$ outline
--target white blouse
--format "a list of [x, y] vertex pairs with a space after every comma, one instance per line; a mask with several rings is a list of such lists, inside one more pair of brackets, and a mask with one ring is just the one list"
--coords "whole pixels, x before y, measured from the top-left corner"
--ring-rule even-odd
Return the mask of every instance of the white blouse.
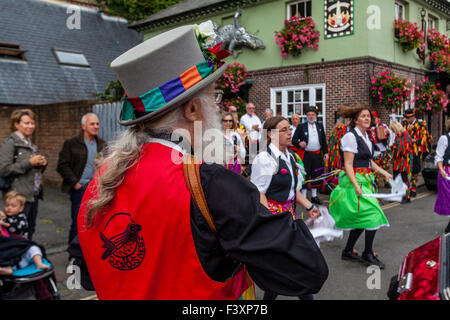
[[[344, 151], [350, 152], [356, 154], [358, 153], [358, 148], [356, 138], [353, 133], [349, 132], [347, 132], [341, 140], [341, 150]], [[361, 137], [368, 147], [371, 153], [372, 153], [372, 147], [373, 149], [372, 143], [367, 133], [367, 131], [365, 137], [362, 133], [356, 126], [355, 130], [357, 134]], [[371, 162], [369, 162], [369, 167], [371, 167]]]
[[[445, 153], [448, 146], [448, 140], [446, 136], [447, 135], [443, 135], [439, 138], [436, 151], [435, 161], [435, 165], [437, 165], [438, 162], [443, 162]], [[450, 165], [450, 163], [443, 163], [443, 165]], [[447, 134], [450, 135], [450, 133]]]
[[[252, 165], [251, 177], [250, 181], [257, 187], [259, 191], [265, 194], [269, 188], [272, 178], [272, 176], [276, 174], [278, 169], [277, 159], [281, 156], [281, 159], [285, 161], [292, 177], [295, 173], [291, 165], [291, 160], [287, 157], [291, 157], [295, 160], [292, 154], [291, 155], [288, 151], [288, 155], [282, 153], [274, 144], [269, 144], [268, 148], [270, 148], [273, 156], [270, 155], [267, 151], [263, 151], [258, 154], [254, 159]], [[299, 169], [297, 190], [301, 190], [303, 179], [302, 173], [304, 170], [300, 165], [296, 163], [298, 169]], [[289, 195], [289, 199], [292, 199], [296, 194], [294, 187], [294, 179], [292, 179], [290, 192]]]

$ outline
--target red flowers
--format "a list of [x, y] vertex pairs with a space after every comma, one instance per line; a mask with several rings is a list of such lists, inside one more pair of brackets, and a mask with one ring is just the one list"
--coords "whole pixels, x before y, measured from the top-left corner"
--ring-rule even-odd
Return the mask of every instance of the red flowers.
[[404, 102], [407, 101], [410, 95], [410, 89], [408, 86], [408, 80], [399, 78], [388, 69], [380, 74], [378, 78], [372, 79], [371, 96], [379, 103], [384, 106], [387, 110], [391, 111], [395, 110], [400, 109]]

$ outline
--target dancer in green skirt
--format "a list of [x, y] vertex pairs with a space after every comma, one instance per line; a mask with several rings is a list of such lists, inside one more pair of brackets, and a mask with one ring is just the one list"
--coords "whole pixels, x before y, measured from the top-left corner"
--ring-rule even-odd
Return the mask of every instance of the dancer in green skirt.
[[[360, 106], [352, 107], [342, 106], [339, 111], [340, 116], [351, 119], [350, 130], [341, 140], [341, 151], [343, 155], [343, 166], [344, 170], [340, 175], [338, 185], [331, 194], [329, 211], [335, 221], [335, 226], [340, 229], [351, 230], [346, 246], [342, 253], [342, 260], [360, 261], [367, 265], [376, 265], [382, 268], [386, 267], [373, 253], [373, 243], [376, 231], [381, 227], [390, 226], [376, 198], [363, 197], [362, 194], [376, 193], [374, 177], [372, 170], [384, 176], [388, 182], [393, 177], [373, 161], [373, 145], [367, 133], [371, 126], [372, 120], [372, 115], [368, 107]], [[365, 248], [361, 256], [354, 251], [354, 245], [365, 229]]]

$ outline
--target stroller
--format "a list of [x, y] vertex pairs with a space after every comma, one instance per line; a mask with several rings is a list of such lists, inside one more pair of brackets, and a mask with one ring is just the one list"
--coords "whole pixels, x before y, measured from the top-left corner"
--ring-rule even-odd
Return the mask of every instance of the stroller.
[[[45, 270], [41, 269], [37, 269], [34, 263], [27, 266], [13, 271], [12, 275], [0, 275], [0, 300], [44, 300], [48, 299], [55, 300], [59, 300], [60, 298], [56, 283], [55, 272], [54, 265], [46, 259], [44, 248], [40, 247], [43, 254], [42, 262], [51, 268]], [[14, 237], [18, 241], [23, 243], [24, 238]]]

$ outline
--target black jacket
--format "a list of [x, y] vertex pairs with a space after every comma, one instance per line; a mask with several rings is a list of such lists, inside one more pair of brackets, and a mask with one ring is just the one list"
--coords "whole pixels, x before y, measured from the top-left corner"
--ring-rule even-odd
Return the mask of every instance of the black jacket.
[[[292, 139], [292, 142], [295, 147], [302, 149], [300, 146], [300, 142], [305, 141], [308, 145], [310, 133], [309, 135], [309, 133], [308, 122], [304, 122], [306, 123], [299, 124]], [[318, 131], [319, 141], [323, 154], [329, 153], [328, 152], [328, 148], [326, 140], [326, 136], [324, 128], [322, 123], [318, 122], [315, 123], [315, 124]]]
[[[64, 192], [71, 192], [73, 187], [80, 179], [86, 164], [88, 151], [84, 141], [83, 134], [65, 141], [59, 155], [57, 167], [57, 172], [63, 177], [62, 190]], [[98, 137], [95, 137], [97, 144], [97, 152], [100, 153], [106, 142]]]

